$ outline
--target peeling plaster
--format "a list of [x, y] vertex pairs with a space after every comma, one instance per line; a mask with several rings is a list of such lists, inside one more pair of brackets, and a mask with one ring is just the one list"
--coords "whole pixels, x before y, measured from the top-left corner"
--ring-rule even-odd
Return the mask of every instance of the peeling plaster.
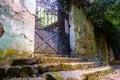
[[[6, 1], [0, 0], [0, 6], [2, 6], [2, 8], [0, 8], [0, 23], [1, 23], [5, 26], [4, 28], [5, 32], [3, 36], [2, 37], [1, 39], [0, 37], [0, 50], [13, 49], [18, 50], [18, 49], [22, 51], [26, 51], [30, 53], [34, 51], [34, 34], [35, 22], [35, 18], [34, 14], [36, 9], [32, 6], [35, 6], [36, 4], [34, 0], [4, 0]], [[33, 1], [31, 5], [29, 2], [29, 1]], [[31, 6], [32, 7], [27, 7], [27, 6]], [[4, 7], [5, 6], [7, 7]]]

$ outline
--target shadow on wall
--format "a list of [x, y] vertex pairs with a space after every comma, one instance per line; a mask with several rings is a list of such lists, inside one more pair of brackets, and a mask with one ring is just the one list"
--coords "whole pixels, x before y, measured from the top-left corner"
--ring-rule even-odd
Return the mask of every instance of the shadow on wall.
[[[114, 26], [114, 25], [109, 22], [105, 20], [104, 23], [105, 24], [101, 27], [95, 27], [95, 31], [98, 33], [94, 34], [97, 36], [97, 34], [101, 34], [104, 35], [104, 36], [106, 40], [106, 42], [108, 46], [109, 51], [108, 56], [109, 54], [109, 60], [114, 60], [112, 59], [119, 60], [120, 60], [120, 53], [119, 55], [120, 45], [119, 47], [120, 43], [119, 45], [120, 37], [119, 35], [120, 35], [120, 34], [119, 34], [120, 30]], [[94, 24], [94, 25], [98, 26], [95, 24]]]

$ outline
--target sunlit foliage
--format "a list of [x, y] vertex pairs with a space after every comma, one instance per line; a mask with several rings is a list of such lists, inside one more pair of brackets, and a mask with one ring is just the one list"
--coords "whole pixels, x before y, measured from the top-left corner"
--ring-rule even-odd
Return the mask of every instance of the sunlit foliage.
[[120, 48], [120, 0], [96, 0], [96, 3], [92, 4], [89, 5], [84, 7], [83, 9], [85, 12], [89, 17], [93, 23], [95, 27], [95, 31], [101, 34], [102, 33], [106, 38], [109, 46], [111, 46], [114, 52], [115, 56], [115, 58], [120, 60], [120, 56], [119, 52]]

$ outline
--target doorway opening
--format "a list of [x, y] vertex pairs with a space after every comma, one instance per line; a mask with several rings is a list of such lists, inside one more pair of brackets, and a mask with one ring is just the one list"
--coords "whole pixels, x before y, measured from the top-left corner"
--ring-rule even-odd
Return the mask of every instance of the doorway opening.
[[[66, 25], [68, 24], [65, 24], [66, 19], [65, 19], [60, 10], [58, 5], [60, 5], [58, 1], [59, 0], [36, 0], [36, 18], [35, 35], [35, 46], [34, 53], [40, 53], [47, 54], [52, 53], [65, 54], [69, 54], [70, 52], [70, 48], [69, 43], [70, 45], [69, 36], [69, 30], [70, 29], [66, 28]], [[68, 29], [66, 33], [66, 30], [65, 29]], [[62, 32], [63, 34], [60, 33]], [[62, 24], [64, 25], [61, 25]]]

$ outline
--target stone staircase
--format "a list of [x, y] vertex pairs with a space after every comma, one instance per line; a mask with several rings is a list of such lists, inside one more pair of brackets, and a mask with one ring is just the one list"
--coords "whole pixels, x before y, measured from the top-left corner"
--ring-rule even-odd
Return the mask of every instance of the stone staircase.
[[10, 66], [6, 67], [1, 67], [0, 70], [0, 80], [99, 80], [99, 78], [103, 77], [111, 73], [112, 73], [112, 68], [108, 66], [104, 66], [102, 65], [98, 62], [89, 62], [85, 60], [77, 58], [70, 58], [66, 56], [53, 54], [49, 55], [41, 54], [33, 54], [35, 55], [31, 58], [27, 59], [17, 59], [13, 60], [13, 61]]

